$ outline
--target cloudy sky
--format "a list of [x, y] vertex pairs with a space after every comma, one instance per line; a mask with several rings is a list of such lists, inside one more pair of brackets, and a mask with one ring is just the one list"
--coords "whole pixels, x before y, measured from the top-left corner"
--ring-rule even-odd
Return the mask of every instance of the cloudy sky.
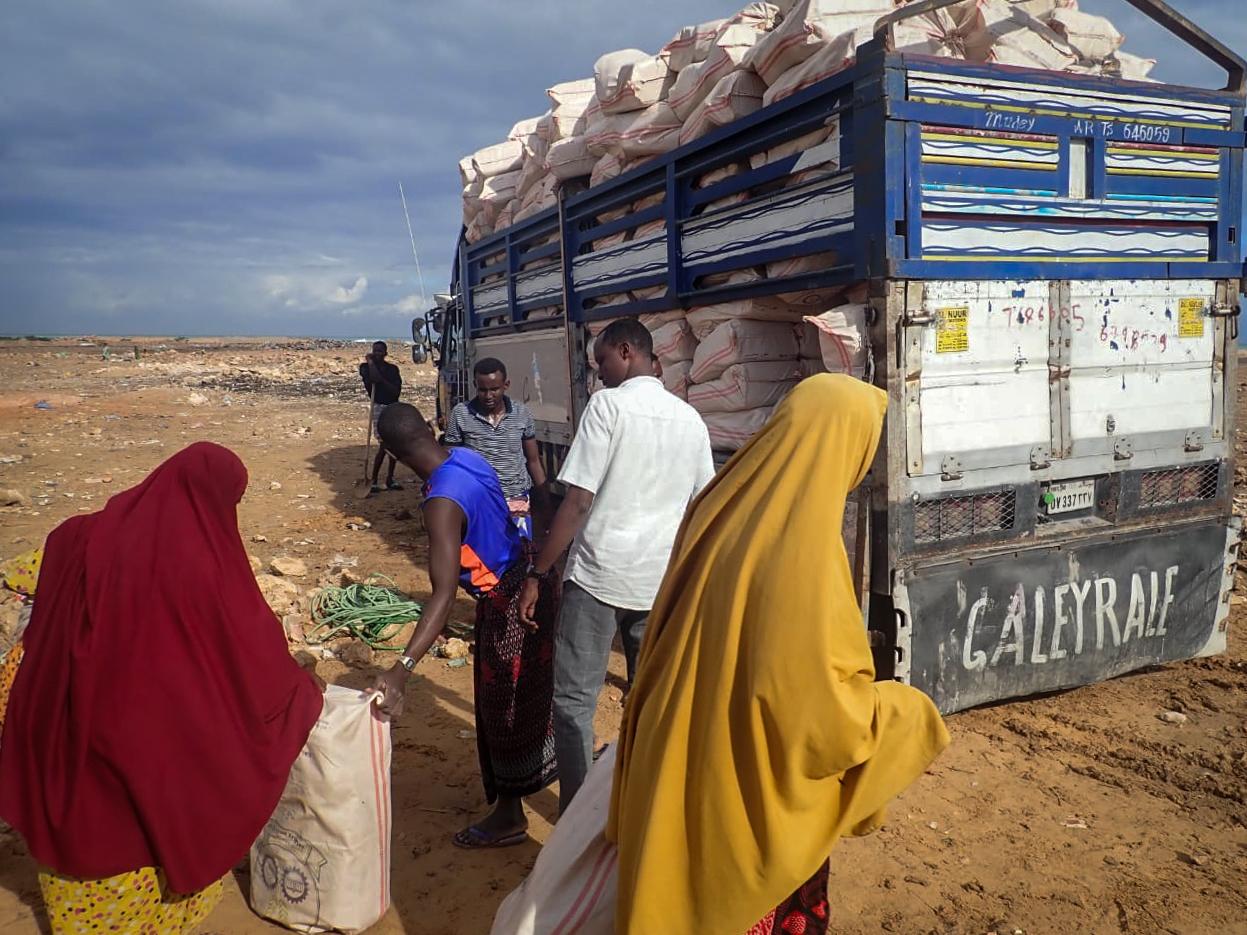
[[[0, 333], [65, 333], [398, 335], [422, 303], [397, 186], [405, 187], [427, 294], [444, 290], [459, 225], [458, 157], [503, 137], [517, 119], [544, 111], [548, 85], [590, 75], [594, 61], [603, 51], [631, 46], [655, 51], [680, 25], [729, 15], [739, 0], [423, 0], [328, 3], [323, 0], [204, 0], [48, 3], [41, 0], [7, 0], [0, 12]], [[1084, 9], [1109, 15], [1128, 36], [1126, 49], [1161, 60], [1153, 76], [1178, 83], [1217, 83], [1217, 71], [1152, 27], [1121, 0], [1082, 0]], [[1247, 50], [1247, 17], [1231, 13], [1241, 0], [1172, 0], [1236, 49]]]

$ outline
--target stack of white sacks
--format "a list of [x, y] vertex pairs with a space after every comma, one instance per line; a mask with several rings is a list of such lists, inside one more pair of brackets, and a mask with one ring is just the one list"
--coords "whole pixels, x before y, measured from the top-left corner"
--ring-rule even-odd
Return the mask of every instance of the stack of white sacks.
[[[461, 160], [466, 238], [472, 243], [555, 204], [563, 184], [595, 185], [806, 88], [850, 65], [857, 47], [870, 39], [876, 22], [906, 0], [781, 0], [751, 3], [729, 19], [682, 28], [656, 55], [629, 48], [600, 57], [592, 78], [560, 84], [548, 91], [551, 107], [543, 116], [517, 122], [505, 140]], [[783, 295], [647, 316], [668, 388], [685, 398], [705, 416], [716, 448], [735, 449], [763, 423], [775, 404], [800, 378], [824, 369], [864, 375], [866, 355], [864, 294], [854, 290]], [[986, 62], [1144, 80], [1155, 62], [1121, 51], [1123, 37], [1107, 19], [1078, 11], [1077, 0], [969, 0], [904, 22], [894, 29], [897, 50]], [[794, 185], [837, 165], [839, 127], [833, 120], [826, 128], [751, 159], [753, 168], [799, 150], [824, 148], [825, 154], [788, 181]], [[786, 276], [827, 266], [828, 257], [810, 257], [731, 275], [730, 281]], [[594, 243], [593, 250], [663, 232], [662, 220]], [[731, 165], [701, 180], [703, 187], [749, 167]], [[618, 297], [613, 301], [651, 298], [665, 291], [658, 287]], [[717, 208], [748, 198], [743, 194], [710, 207]], [[653, 202], [632, 204], [634, 212]]]

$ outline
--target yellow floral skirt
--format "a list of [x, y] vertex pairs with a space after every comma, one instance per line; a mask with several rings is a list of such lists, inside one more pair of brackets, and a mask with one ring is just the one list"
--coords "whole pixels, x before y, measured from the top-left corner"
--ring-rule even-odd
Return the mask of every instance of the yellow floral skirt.
[[145, 868], [105, 879], [81, 880], [59, 875], [45, 868], [40, 868], [39, 879], [46, 910], [54, 935], [101, 935], [105, 933], [120, 933], [124, 935], [176, 935], [190, 931], [208, 917], [222, 896], [223, 881], [219, 881], [193, 894], [181, 895], [170, 892], [162, 872], [153, 868]]

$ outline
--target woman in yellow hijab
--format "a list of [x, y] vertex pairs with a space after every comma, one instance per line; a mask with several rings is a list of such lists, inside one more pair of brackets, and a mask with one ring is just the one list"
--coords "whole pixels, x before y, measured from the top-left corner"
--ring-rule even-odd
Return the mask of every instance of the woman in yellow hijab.
[[774, 919], [774, 930], [816, 931], [817, 915], [788, 927], [774, 910], [819, 872], [841, 835], [868, 833], [882, 822], [884, 806], [918, 777], [950, 740], [932, 701], [915, 689], [893, 682], [877, 683], [841, 531], [847, 494], [866, 476], [878, 445], [886, 404], [884, 392], [844, 375], [822, 375], [803, 381], [696, 501], [684, 521], [651, 616], [621, 734], [606, 837], [618, 844], [619, 868], [616, 933], [642, 935], [676, 931], [731, 935], [760, 930], [758, 919]]

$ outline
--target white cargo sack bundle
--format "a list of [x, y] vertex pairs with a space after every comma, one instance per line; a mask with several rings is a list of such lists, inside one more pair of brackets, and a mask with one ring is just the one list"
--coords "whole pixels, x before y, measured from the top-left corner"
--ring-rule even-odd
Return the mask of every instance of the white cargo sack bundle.
[[387, 912], [390, 901], [390, 850], [391, 816], [390, 775], [391, 744], [389, 724], [377, 720], [372, 713], [374, 695], [330, 685], [325, 692], [324, 708], [290, 774], [289, 780], [275, 811], [251, 850], [251, 906], [256, 913], [300, 933], [361, 932], [377, 922]]
[[694, 26], [683, 27], [662, 49], [659, 54], [666, 59], [672, 72], [676, 72], [704, 60], [712, 47], [714, 39], [725, 20], [716, 20]]
[[626, 159], [660, 155], [678, 147], [682, 123], [666, 102], [660, 102], [640, 111], [602, 117], [591, 124], [585, 136], [589, 152], [598, 157], [613, 151]]
[[800, 357], [797, 335], [798, 325], [775, 322], [744, 320], [729, 320], [720, 325], [698, 345], [690, 375], [693, 382], [702, 383], [715, 379], [733, 364], [769, 360], [794, 360]]
[[1084, 61], [1096, 62], [1109, 58], [1122, 44], [1125, 38], [1108, 19], [1069, 8], [1058, 8], [1046, 17], [1047, 24], [1067, 41], [1079, 54]]
[[687, 400], [688, 392], [690, 386], [689, 373], [691, 366], [691, 361], [686, 360], [662, 365], [662, 375], [661, 379], [666, 389], [681, 399]]
[[614, 935], [617, 886], [617, 848], [605, 839], [604, 832], [609, 811], [617, 747], [613, 743], [590, 769], [584, 783], [546, 842], [526, 880], [503, 901], [494, 919], [490, 935], [547, 935], [573, 932], [577, 935]]
[[682, 145], [700, 137], [714, 129], [751, 114], [761, 108], [766, 85], [760, 77], [751, 71], [739, 70], [731, 73], [720, 80], [686, 120], [679, 139]]
[[1004, 0], [976, 0], [973, 11], [962, 19], [966, 57], [973, 61], [986, 61], [1015, 66], [1053, 70], [1064, 70], [1077, 63], [1079, 56], [1065, 39], [1049, 26]]
[[693, 334], [699, 341], [707, 338], [724, 322], [742, 319], [772, 322], [800, 322], [803, 313], [778, 297], [771, 296], [740, 300], [696, 308], [688, 311], [687, 320]]
[[572, 136], [563, 138], [551, 144], [546, 159], [546, 167], [556, 179], [563, 181], [591, 174], [599, 157], [589, 152], [585, 138], [581, 136]]
[[473, 154], [472, 159], [474, 167], [479, 175], [488, 178], [506, 173], [519, 169], [522, 163], [524, 152], [522, 143], [517, 140], [508, 140], [501, 143], [486, 147]]
[[546, 91], [551, 103], [551, 121], [537, 129], [548, 134], [548, 142], [552, 144], [556, 141], [573, 135], [587, 108], [596, 100], [595, 79], [589, 78], [558, 84]]
[[689, 386], [686, 399], [700, 413], [736, 412], [776, 405], [803, 377], [802, 366], [796, 361], [765, 361], [733, 365], [715, 380]]
[[660, 326], [652, 332], [653, 352], [663, 364], [664, 368], [669, 364], [692, 360], [698, 344], [689, 327], [687, 321], [677, 320]]
[[668, 95], [668, 101], [681, 121], [685, 121], [708, 95], [718, 82], [740, 66], [746, 55], [763, 34], [755, 26], [746, 24], [734, 24], [729, 21], [721, 30], [705, 60], [690, 66], [679, 72], [678, 76]]
[[735, 451], [741, 447], [766, 424], [774, 408], [768, 407], [735, 412], [722, 412], [706, 413], [702, 417], [708, 431], [713, 450]]
[[608, 90], [604, 94], [602, 77], [598, 78], [598, 96], [603, 114], [610, 115], [642, 110], [664, 99], [675, 78], [666, 60], [658, 56], [644, 56], [640, 59], [628, 62], [620, 68]]
[[772, 31], [759, 41], [744, 59], [743, 65], [754, 70], [769, 84], [775, 83], [783, 73], [802, 63], [835, 37], [866, 26], [873, 26], [878, 19], [893, 11], [893, 4], [884, 0], [801, 0]]
[[817, 328], [821, 358], [826, 371], [834, 373], [847, 373], [859, 379], [865, 378], [868, 359], [868, 347], [866, 338], [867, 318], [869, 306], [859, 303], [841, 305], [816, 316], [806, 316], [805, 321]]

